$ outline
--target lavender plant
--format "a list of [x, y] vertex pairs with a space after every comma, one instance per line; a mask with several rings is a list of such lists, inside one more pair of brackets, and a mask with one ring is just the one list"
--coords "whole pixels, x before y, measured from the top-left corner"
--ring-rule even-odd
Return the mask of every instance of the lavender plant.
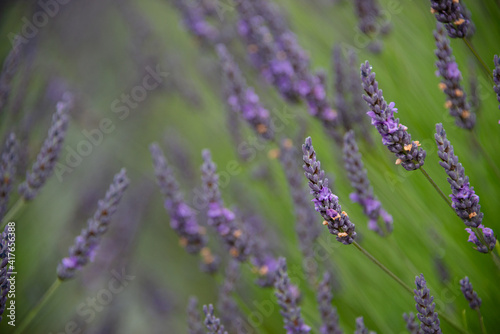
[[4, 147], [1, 154], [0, 163], [0, 220], [3, 218], [7, 210], [9, 199], [10, 193], [13, 187], [13, 182], [15, 177], [16, 169], [16, 165], [18, 158], [18, 142], [14, 133], [9, 133], [5, 142]]
[[305, 324], [302, 318], [300, 308], [298, 305], [298, 301], [300, 296], [300, 292], [297, 287], [291, 284], [287, 273], [286, 258], [279, 258], [279, 268], [275, 285], [275, 295], [278, 299], [278, 303], [281, 308], [280, 312], [284, 321], [284, 327], [286, 330], [287, 334], [305, 334], [310, 332], [311, 328]]
[[478, 251], [484, 253], [489, 253], [495, 246], [496, 240], [492, 230], [483, 226], [482, 221], [484, 214], [480, 211], [479, 196], [476, 195], [472, 186], [470, 186], [469, 179], [465, 174], [465, 170], [455, 154], [453, 147], [447, 138], [446, 133], [441, 123], [436, 125], [436, 131], [435, 138], [438, 149], [438, 155], [441, 161], [439, 163], [445, 170], [448, 177], [447, 179], [451, 187], [452, 193], [450, 196], [452, 200], [452, 206], [456, 213], [464, 222], [467, 227], [466, 230], [470, 233], [469, 242], [473, 242], [476, 246]]
[[416, 276], [415, 283], [417, 288], [414, 291], [415, 295], [414, 297], [416, 304], [416, 308], [418, 312], [417, 316], [421, 323], [420, 328], [423, 333], [441, 334], [440, 323], [438, 315], [435, 311], [434, 313], [435, 308], [434, 297], [430, 295], [430, 290], [427, 288], [425, 279], [422, 273], [420, 276]]
[[366, 326], [365, 326], [363, 317], [360, 317], [356, 318], [356, 329], [354, 333], [357, 334], [376, 334], [375, 332], [371, 331], [370, 332]]
[[[354, 132], [351, 130], [344, 135], [344, 146], [343, 151], [344, 163], [347, 174], [352, 186], [355, 190], [350, 196], [351, 200], [360, 204], [363, 208], [363, 212], [369, 219], [368, 224], [368, 228], [383, 236], [387, 235], [393, 231], [393, 222], [392, 218], [382, 207], [382, 205], [375, 196], [362, 161], [354, 136]], [[379, 224], [379, 218], [383, 221]]]
[[436, 63], [437, 70], [436, 75], [441, 76], [441, 82], [439, 85], [440, 89], [443, 90], [447, 97], [445, 106], [449, 111], [450, 115], [454, 117], [457, 125], [462, 128], [470, 130], [475, 126], [476, 116], [467, 101], [467, 96], [461, 84], [462, 76], [452, 52], [449, 41], [444, 32], [443, 25], [438, 22], [434, 35], [436, 42], [436, 49], [435, 53], [438, 59]]
[[309, 186], [314, 199], [315, 209], [320, 213], [324, 220], [323, 224], [327, 226], [331, 234], [336, 235], [336, 240], [346, 245], [352, 244], [356, 236], [355, 225], [351, 222], [345, 211], [343, 211], [338, 201], [338, 197], [333, 194], [328, 186], [328, 179], [325, 178], [325, 173], [321, 168], [321, 163], [316, 158], [316, 153], [312, 145], [312, 141], [309, 136], [302, 147], [305, 175], [309, 182]]
[[57, 273], [59, 280], [64, 281], [73, 278], [77, 270], [81, 270], [88, 262], [92, 262], [94, 258], [101, 239], [107, 230], [112, 217], [115, 212], [120, 201], [125, 191], [129, 184], [125, 169], [122, 169], [119, 173], [115, 175], [113, 180], [104, 198], [98, 202], [98, 207], [92, 218], [87, 221], [87, 226], [75, 240], [74, 244], [69, 250], [69, 257], [63, 258], [57, 269]]
[[203, 308], [206, 317], [204, 323], [207, 329], [208, 329], [207, 334], [226, 334], [229, 332], [225, 331], [224, 325], [221, 324], [220, 319], [215, 316], [214, 313], [214, 308], [212, 304], [208, 305], [204, 305]]
[[[500, 63], [500, 59], [498, 55], [495, 55], [494, 58], [494, 64], [495, 68], [494, 68], [493, 73], [494, 87], [493, 87], [495, 94], [496, 92], [498, 102], [500, 103]], [[499, 105], [499, 110], [500, 108], [500, 104]]]
[[435, 16], [437, 21], [445, 25], [449, 38], [463, 38], [467, 37], [469, 29], [472, 23], [467, 13], [462, 1], [456, 0], [431, 0], [431, 11]]
[[331, 291], [332, 280], [331, 273], [325, 272], [322, 280], [319, 284], [317, 288], [317, 298], [319, 311], [321, 316], [322, 324], [320, 328], [320, 334], [342, 334], [343, 332], [340, 328], [339, 323], [339, 319], [336, 308], [332, 306], [333, 295]]
[[473, 289], [472, 285], [470, 282], [468, 277], [466, 276], [464, 279], [460, 280], [460, 288], [465, 298], [469, 303], [470, 308], [474, 310], [475, 309], [479, 310], [479, 309], [481, 305], [481, 300]]
[[407, 132], [407, 127], [399, 123], [399, 119], [394, 119], [394, 114], [397, 110], [393, 101], [388, 106], [385, 101], [381, 89], [378, 88], [378, 83], [375, 79], [375, 74], [367, 60], [361, 67], [361, 76], [363, 87], [366, 94], [362, 96], [371, 110], [367, 113], [372, 119], [372, 125], [374, 125], [382, 137], [382, 142], [391, 152], [395, 153], [397, 159], [395, 164], [400, 164], [408, 171], [419, 169], [424, 164], [426, 153], [420, 146], [419, 141], [411, 141], [411, 135]]
[[410, 334], [423, 334], [423, 333], [420, 329], [420, 327], [417, 322], [417, 318], [415, 316], [413, 312], [408, 313], [410, 314], [405, 313], [404, 312], [403, 317], [406, 323], [406, 328]]
[[200, 313], [198, 309], [198, 301], [196, 297], [192, 297], [189, 299], [187, 311], [188, 319], [188, 333], [191, 334], [205, 334], [205, 331], [204, 331]]
[[51, 127], [34, 164], [31, 171], [26, 174], [26, 181], [21, 184], [18, 189], [20, 194], [25, 201], [33, 200], [47, 180], [51, 176], [60, 153], [65, 136], [68, 124], [68, 114], [73, 105], [73, 97], [68, 93], [64, 95], [63, 100], [58, 103], [56, 107], [56, 112], [53, 114]]
[[183, 23], [187, 30], [192, 34], [198, 38], [205, 43], [210, 44], [214, 42], [219, 36], [219, 31], [213, 26], [208, 22], [206, 13], [203, 8], [201, 1], [197, 0], [195, 5], [189, 5], [187, 1], [181, 0], [175, 0], [174, 3], [175, 5], [182, 14], [183, 19]]

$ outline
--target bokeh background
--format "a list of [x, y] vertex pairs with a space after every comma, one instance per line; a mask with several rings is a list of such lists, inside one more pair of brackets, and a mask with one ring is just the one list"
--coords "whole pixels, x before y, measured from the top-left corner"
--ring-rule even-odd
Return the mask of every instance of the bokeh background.
[[[201, 150], [209, 147], [221, 171], [231, 161], [238, 161], [239, 171], [221, 190], [228, 206], [237, 206], [243, 215], [261, 222], [266, 231], [253, 237], [267, 239], [276, 255], [287, 257], [291, 278], [301, 287], [303, 316], [316, 334], [320, 325], [315, 293], [303, 275], [303, 260], [296, 237], [292, 201], [280, 163], [268, 153], [278, 147], [273, 143], [256, 150], [255, 158], [245, 162], [239, 158], [227, 125], [227, 111], [222, 98], [222, 74], [214, 49], [188, 33], [181, 21], [181, 15], [171, 1], [102, 0], [98, 1], [70, 1], [29, 39], [13, 83], [9, 103], [0, 116], [2, 137], [13, 128], [22, 140], [22, 155], [17, 182], [21, 182], [36, 157], [48, 130], [55, 105], [65, 91], [73, 91], [77, 99], [60, 159], [63, 163], [85, 138], [84, 132], [96, 129], [103, 118], [110, 119], [114, 128], [69, 172], [52, 176], [39, 195], [14, 218], [17, 230], [16, 267], [18, 273], [16, 285], [17, 324], [22, 320], [56, 278], [56, 268], [104, 194], [115, 173], [125, 166], [131, 182], [97, 257], [75, 279], [63, 284], [34, 320], [26, 333], [60, 333], [73, 320], [84, 333], [187, 333], [186, 306], [189, 297], [196, 294], [201, 304], [216, 303], [224, 268], [215, 277], [200, 272], [197, 257], [186, 254], [172, 228], [155, 180], [148, 145], [158, 141], [173, 165], [189, 203], [200, 187]], [[387, 240], [368, 230], [361, 207], [349, 200], [350, 188], [342, 162], [342, 148], [325, 135], [321, 125], [308, 114], [306, 105], [290, 106], [247, 63], [245, 49], [235, 30], [236, 12], [230, 4], [222, 18], [214, 18], [214, 24], [224, 31], [229, 47], [248, 80], [272, 114], [283, 110], [295, 116], [279, 135], [292, 138], [297, 148], [305, 136], [311, 136], [324, 169], [333, 180], [335, 192], [357, 228], [360, 243], [412, 287], [415, 276], [423, 272], [440, 310], [473, 333], [479, 332], [477, 318], [460, 292], [458, 280], [467, 275], [483, 302], [481, 309], [489, 334], [499, 329], [499, 272], [490, 257], [473, 250], [462, 222], [449, 210], [420, 172], [406, 172], [382, 144], [375, 129], [370, 128], [373, 145], [359, 139], [360, 150], [376, 195], [394, 219], [394, 234]], [[381, 38], [382, 52], [373, 54], [359, 29], [351, 1], [303, 0], [276, 0], [302, 47], [309, 52], [313, 69], [326, 68], [329, 86], [328, 94], [333, 97], [331, 51], [334, 44], [355, 48], [361, 61], [370, 60], [387, 101], [395, 101], [401, 121], [427, 151], [426, 169], [445, 192], [450, 193], [444, 172], [439, 165], [434, 140], [435, 124], [441, 121], [479, 197], [486, 225], [499, 232], [498, 194], [500, 182], [467, 131], [456, 127], [445, 106], [435, 73], [434, 38], [435, 19], [426, 0], [379, 1], [392, 31]], [[413, 298], [351, 246], [341, 246], [325, 229], [319, 239], [317, 262], [334, 273], [334, 300], [344, 332], [354, 332], [356, 317], [363, 316], [367, 327], [380, 333], [404, 333], [403, 312], [416, 312]], [[462, 71], [466, 90], [471, 76], [477, 78], [480, 100], [476, 132], [481, 145], [500, 166], [498, 134], [500, 113], [491, 85], [462, 40], [452, 40], [452, 48]], [[272, 290], [258, 287], [250, 266], [244, 266], [236, 288], [238, 305], [245, 317], [259, 311], [258, 304], [270, 300], [275, 307], [252, 333], [283, 333], [282, 321]], [[492, 69], [494, 54], [500, 52], [500, 7], [497, 0], [467, 1], [477, 30], [472, 42]], [[41, 7], [35, 1], [3, 2], [0, 6], [0, 59], [4, 59], [10, 50], [9, 34], [18, 33]], [[113, 103], [142, 82], [150, 67], [169, 72], [164, 81], [122, 119], [113, 110]], [[98, 308], [90, 321], [77, 311], [106, 288], [115, 271], [124, 269], [136, 278], [107, 305]], [[228, 256], [210, 231], [211, 247], [227, 261]], [[242, 140], [251, 140], [254, 132], [241, 122]], [[0, 326], [0, 333], [13, 332], [5, 317]], [[443, 332], [454, 332], [442, 320]], [[207, 223], [202, 213], [199, 223]]]

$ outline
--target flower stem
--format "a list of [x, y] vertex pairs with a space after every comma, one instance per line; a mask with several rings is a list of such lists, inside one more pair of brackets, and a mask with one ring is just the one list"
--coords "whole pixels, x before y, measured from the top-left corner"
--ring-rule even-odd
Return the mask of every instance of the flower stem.
[[486, 327], [485, 329], [483, 318], [480, 311], [479, 307], [476, 308], [476, 309], [478, 316], [481, 329], [482, 334], [486, 334], [487, 333], [486, 331]]
[[487, 75], [490, 81], [493, 83], [493, 77], [492, 72], [486, 64], [474, 47], [470, 41], [465, 37], [466, 38], [463, 38], [464, 41], [467, 46], [474, 55], [481, 65], [483, 69]]
[[[385, 272], [399, 284], [408, 292], [413, 296], [415, 292], [405, 283], [397, 276], [393, 273], [372, 255], [355, 241], [354, 240], [353, 245], [372, 261], [375, 264]], [[464, 334], [468, 333], [467, 331], [461, 328], [445, 315], [440, 313], [439, 316], [457, 331]]]
[[15, 330], [14, 334], [21, 333], [23, 332], [25, 328], [29, 325], [36, 316], [41, 309], [46, 303], [57, 289], [60, 286], [61, 282], [59, 279], [56, 279], [49, 289], [46, 292], [36, 305], [28, 314], [19, 327]]
[[7, 212], [2, 220], [2, 222], [0, 226], [0, 230], [3, 230], [5, 226], [18, 212], [24, 205], [26, 202], [23, 197], [19, 197], [19, 198], [14, 204]]
[[420, 167], [419, 169], [426, 178], [432, 185], [434, 188], [439, 194], [447, 204], [453, 211], [455, 214], [455, 211], [452, 206], [451, 202], [448, 198], [434, 181], [425, 170], [423, 167]]

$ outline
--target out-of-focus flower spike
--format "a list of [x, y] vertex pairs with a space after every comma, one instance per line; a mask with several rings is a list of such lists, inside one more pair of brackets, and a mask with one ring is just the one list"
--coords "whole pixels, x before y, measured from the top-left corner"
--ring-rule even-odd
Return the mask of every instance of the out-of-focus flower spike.
[[319, 284], [317, 290], [318, 290], [317, 294], [318, 306], [322, 321], [322, 325], [320, 328], [320, 334], [341, 334], [343, 333], [339, 326], [339, 320], [336, 308], [332, 306], [332, 302], [333, 298], [331, 282], [332, 278], [328, 272], [325, 272], [322, 280]]
[[187, 309], [188, 321], [188, 333], [191, 334], [205, 334], [204, 326], [203, 325], [200, 312], [198, 309], [198, 301], [196, 297], [192, 296], [189, 300]]
[[19, 67], [20, 59], [22, 55], [23, 39], [20, 35], [13, 39], [13, 44], [12, 49], [4, 61], [0, 75], [0, 113], [3, 111], [8, 101], [11, 89], [12, 81]]
[[481, 304], [481, 300], [473, 289], [472, 285], [470, 282], [468, 277], [463, 278], [465, 279], [460, 280], [460, 282], [461, 290], [465, 298], [469, 303], [470, 308], [474, 310], [480, 308]]
[[494, 65], [495, 67], [493, 71], [493, 79], [495, 84], [493, 88], [495, 93], [496, 93], [498, 102], [499, 102], [499, 110], [500, 108], [500, 57], [497, 55], [495, 55], [494, 58]]
[[408, 330], [410, 334], [423, 334], [423, 333], [420, 329], [419, 324], [418, 326], [417, 320], [413, 312], [408, 313], [410, 314], [405, 313], [404, 312], [403, 317], [406, 323], [406, 329]]
[[7, 137], [4, 146], [0, 159], [0, 220], [3, 218], [7, 210], [9, 198], [10, 193], [12, 189], [16, 171], [16, 166], [18, 158], [18, 142], [15, 135], [12, 131]]
[[212, 304], [208, 305], [204, 305], [203, 308], [206, 317], [204, 323], [207, 329], [208, 329], [207, 334], [229, 334], [227, 333], [229, 332], [225, 331], [225, 328], [221, 323], [220, 319], [214, 315], [214, 308]]

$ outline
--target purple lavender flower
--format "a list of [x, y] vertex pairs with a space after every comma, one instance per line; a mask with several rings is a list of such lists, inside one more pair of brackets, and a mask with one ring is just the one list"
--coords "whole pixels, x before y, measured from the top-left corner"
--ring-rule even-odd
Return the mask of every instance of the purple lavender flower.
[[410, 314], [405, 313], [404, 312], [403, 317], [406, 323], [406, 328], [409, 332], [411, 334], [423, 334], [423, 332], [421, 331], [419, 326], [416, 320], [415, 316], [413, 312], [408, 313]]
[[7, 56], [4, 62], [0, 75], [0, 112], [2, 112], [6, 105], [8, 101], [11, 89], [12, 81], [19, 67], [20, 60], [22, 56], [22, 43], [23, 38], [18, 36], [14, 40], [12, 49]]
[[105, 195], [104, 199], [98, 201], [98, 208], [92, 217], [87, 222], [87, 226], [75, 240], [75, 244], [69, 249], [69, 257], [63, 258], [57, 269], [58, 278], [63, 281], [73, 278], [76, 271], [82, 269], [89, 261], [92, 262], [95, 256], [102, 235], [107, 231], [111, 218], [116, 211], [119, 203], [129, 183], [125, 169], [122, 169], [119, 173], [115, 175], [113, 181]]
[[438, 22], [440, 22], [444, 24], [450, 38], [464, 38], [468, 36], [472, 23], [468, 14], [463, 4], [458, 0], [431, 0], [431, 11], [435, 16]]
[[198, 309], [198, 301], [196, 297], [192, 297], [189, 299], [187, 311], [188, 319], [188, 333], [191, 334], [205, 334], [205, 331], [204, 331], [200, 313]]
[[175, 0], [174, 3], [183, 16], [183, 21], [184, 25], [189, 32], [198, 38], [202, 41], [206, 43], [211, 43], [218, 38], [219, 31], [209, 23], [206, 17], [207, 16], [202, 7], [199, 3], [193, 6], [188, 5], [187, 1], [181, 0]]
[[204, 305], [203, 308], [206, 317], [204, 323], [208, 330], [207, 334], [226, 334], [228, 333], [225, 329], [223, 325], [221, 324], [220, 319], [215, 316], [214, 313], [214, 308], [212, 304], [208, 305]]
[[477, 247], [475, 249], [482, 253], [488, 253], [494, 249], [497, 241], [496, 237], [492, 229], [485, 227], [481, 224], [476, 228], [467, 228], [465, 229], [469, 234], [468, 242], [473, 242]]
[[279, 268], [275, 285], [275, 295], [281, 308], [280, 312], [284, 320], [284, 327], [286, 330], [287, 334], [305, 334], [310, 332], [311, 328], [305, 324], [301, 316], [301, 310], [298, 304], [300, 293], [297, 287], [291, 284], [287, 272], [287, 267], [285, 258], [280, 258], [278, 266]]
[[[500, 104], [500, 59], [498, 55], [495, 55], [494, 58], [494, 65], [495, 67], [493, 71], [493, 78], [495, 85], [493, 88], [497, 96], [497, 99]], [[500, 106], [499, 104], [499, 108], [500, 110]]]
[[474, 310], [475, 309], [479, 309], [481, 305], [481, 300], [473, 289], [472, 285], [470, 282], [468, 277], [466, 276], [464, 279], [460, 280], [460, 282], [461, 290], [465, 298], [469, 303], [470, 308]]
[[338, 201], [338, 197], [333, 194], [328, 186], [328, 179], [325, 178], [325, 173], [321, 168], [321, 164], [316, 158], [316, 153], [312, 145], [312, 141], [309, 136], [302, 147], [305, 175], [309, 181], [309, 186], [314, 199], [315, 208], [325, 220], [323, 224], [328, 226], [330, 233], [336, 235], [336, 240], [346, 245], [351, 244], [356, 236], [355, 226], [350, 220], [346, 213], [342, 209]]
[[257, 133], [265, 139], [272, 139], [274, 135], [270, 120], [270, 115], [268, 110], [264, 108], [260, 102], [258, 95], [254, 91], [252, 87], [248, 88], [244, 79], [238, 67], [226, 48], [223, 44], [218, 44], [217, 50], [222, 66], [225, 82], [225, 95], [228, 106], [232, 111], [241, 115], [253, 128]]
[[10, 226], [6, 225], [4, 230], [0, 235], [0, 322], [2, 319], [2, 315], [6, 307], [7, 297], [10, 290], [10, 283], [8, 280], [11, 270], [8, 265], [9, 255], [9, 245], [8, 230]]
[[30, 173], [27, 173], [26, 180], [19, 187], [19, 192], [25, 200], [32, 200], [47, 180], [52, 174], [59, 155], [62, 148], [62, 144], [65, 137], [68, 124], [68, 113], [73, 105], [73, 98], [68, 92], [63, 98], [63, 100], [57, 103], [56, 112], [53, 114], [51, 127], [48, 132], [48, 135], [44, 142]]
[[246, 261], [251, 253], [252, 246], [249, 237], [243, 229], [239, 228], [236, 222], [234, 213], [225, 207], [221, 197], [218, 182], [218, 176], [216, 173], [216, 166], [212, 160], [210, 150], [203, 150], [202, 155], [204, 162], [201, 169], [202, 173], [203, 189], [208, 206], [208, 224], [214, 228], [223, 240], [231, 256], [241, 262]]
[[339, 321], [337, 312], [336, 308], [332, 306], [333, 296], [331, 290], [331, 280], [332, 280], [331, 276], [328, 272], [324, 272], [323, 280], [319, 283], [318, 288], [317, 297], [319, 310], [323, 324], [320, 328], [320, 334], [341, 334], [343, 333], [339, 326]]
[[[368, 224], [368, 228], [383, 236], [387, 235], [393, 231], [393, 223], [392, 216], [387, 213], [382, 207], [382, 205], [373, 194], [373, 190], [371, 186], [358, 149], [354, 136], [354, 132], [351, 130], [344, 135], [344, 146], [343, 151], [344, 162], [348, 177], [355, 192], [350, 194], [351, 200], [360, 204], [363, 208], [363, 212], [369, 219]], [[379, 218], [383, 220], [379, 225]]]
[[421, 323], [420, 328], [424, 333], [435, 334], [441, 334], [440, 323], [437, 312], [434, 312], [435, 306], [433, 302], [434, 297], [430, 295], [430, 291], [427, 287], [423, 274], [419, 275], [421, 276], [416, 276], [415, 283], [417, 288], [414, 291], [415, 295], [414, 297], [416, 304], [416, 308], [418, 312], [417, 316]]
[[347, 96], [350, 88], [346, 71], [350, 69], [346, 65], [346, 60], [342, 57], [342, 53], [341, 49], [339, 45], [335, 45], [333, 49], [332, 56], [332, 60], [334, 72], [335, 84], [334, 82], [335, 94], [335, 106], [338, 116], [346, 130], [352, 129], [353, 123], [353, 116], [350, 109], [348, 105], [348, 101]]
[[437, 70], [436, 74], [441, 76], [441, 82], [439, 86], [447, 96], [445, 107], [449, 109], [449, 114], [455, 118], [456, 125], [462, 128], [470, 130], [475, 126], [476, 116], [472, 111], [467, 99], [466, 93], [461, 85], [462, 76], [452, 52], [449, 41], [444, 32], [443, 25], [437, 22], [437, 27], [433, 34], [436, 41], [436, 49], [435, 53], [438, 59], [436, 63]]
[[381, 33], [386, 35], [390, 29], [390, 25], [386, 24], [383, 24], [379, 22], [382, 18], [381, 11], [377, 0], [355, 0], [354, 4], [356, 14], [359, 20], [359, 29], [365, 34], [370, 36]]
[[388, 106], [385, 101], [382, 92], [378, 87], [378, 83], [375, 79], [375, 73], [372, 73], [372, 68], [367, 60], [361, 67], [361, 77], [365, 94], [363, 97], [371, 110], [367, 113], [372, 119], [372, 125], [375, 126], [382, 137], [382, 143], [397, 156], [396, 164], [401, 164], [407, 171], [415, 170], [423, 166], [426, 153], [420, 146], [419, 141], [411, 141], [411, 136], [407, 131], [407, 127], [399, 123], [399, 119], [394, 119], [394, 114], [397, 110], [393, 101]]
[[0, 163], [0, 219], [2, 219], [6, 213], [9, 199], [9, 195], [12, 189], [13, 185], [12, 183], [14, 179], [16, 170], [18, 143], [16, 137], [12, 131], [7, 137], [3, 150], [1, 154]]

